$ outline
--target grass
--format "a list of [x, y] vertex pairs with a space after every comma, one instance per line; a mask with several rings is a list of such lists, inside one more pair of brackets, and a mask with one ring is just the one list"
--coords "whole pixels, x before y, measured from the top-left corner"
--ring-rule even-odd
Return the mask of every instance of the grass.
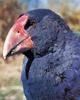
[[23, 97], [22, 90], [21, 86], [11, 86], [4, 88], [0, 90], [0, 100], [23, 100]]
[[4, 61], [1, 55], [2, 55], [2, 49], [0, 52], [0, 100], [25, 100], [24, 97], [22, 87], [20, 78], [21, 72], [22, 62], [23, 56], [19, 55], [21, 56], [16, 56], [12, 58], [10, 58], [6, 61]]

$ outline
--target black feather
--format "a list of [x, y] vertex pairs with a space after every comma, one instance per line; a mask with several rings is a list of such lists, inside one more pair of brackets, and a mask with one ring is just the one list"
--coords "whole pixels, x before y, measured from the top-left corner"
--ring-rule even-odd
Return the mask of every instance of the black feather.
[[[80, 100], [80, 37], [76, 35], [72, 32], [68, 26], [60, 16], [50, 10], [40, 9], [36, 10], [34, 10], [27, 13], [30, 17], [29, 21], [34, 20], [35, 20], [36, 24], [36, 27], [33, 27], [29, 29], [26, 26], [25, 28], [28, 32], [32, 38], [34, 45], [33, 49], [30, 51], [25, 53], [25, 57], [26, 56], [23, 62], [23, 67], [21, 79], [22, 79], [23, 86], [25, 95], [27, 99], [28, 100]], [[28, 58], [28, 59], [26, 58], [27, 56]], [[27, 78], [26, 76], [27, 74]]]

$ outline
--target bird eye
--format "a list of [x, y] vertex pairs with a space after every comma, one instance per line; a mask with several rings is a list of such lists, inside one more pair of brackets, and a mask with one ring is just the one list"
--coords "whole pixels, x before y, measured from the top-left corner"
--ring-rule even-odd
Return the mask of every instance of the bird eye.
[[30, 24], [35, 27], [36, 26], [36, 22], [34, 21]]
[[32, 25], [36, 24], [36, 22], [34, 21], [32, 21], [31, 24]]

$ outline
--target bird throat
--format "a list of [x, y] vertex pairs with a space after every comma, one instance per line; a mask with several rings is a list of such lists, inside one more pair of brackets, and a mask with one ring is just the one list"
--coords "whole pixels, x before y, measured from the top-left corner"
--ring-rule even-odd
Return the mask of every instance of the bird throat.
[[28, 80], [29, 76], [29, 70], [32, 63], [34, 59], [34, 55], [31, 50], [26, 51], [28, 52], [24, 52], [24, 54], [28, 59], [28, 61], [26, 67], [26, 77]]

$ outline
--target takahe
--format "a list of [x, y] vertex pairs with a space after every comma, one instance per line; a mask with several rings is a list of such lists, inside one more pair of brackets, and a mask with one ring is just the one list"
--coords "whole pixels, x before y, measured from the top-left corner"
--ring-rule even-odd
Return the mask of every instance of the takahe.
[[52, 11], [48, 9], [36, 9], [38, 10], [33, 10], [26, 13], [24, 13], [20, 15], [15, 23], [10, 30], [7, 37], [5, 41], [3, 52], [4, 59], [6, 59], [10, 56], [21, 53], [25, 55], [25, 57], [23, 61], [23, 66], [22, 70], [21, 77], [24, 93], [27, 99], [28, 100], [80, 100], [80, 36], [77, 35], [72, 31], [70, 29], [63, 19], [58, 15]]

